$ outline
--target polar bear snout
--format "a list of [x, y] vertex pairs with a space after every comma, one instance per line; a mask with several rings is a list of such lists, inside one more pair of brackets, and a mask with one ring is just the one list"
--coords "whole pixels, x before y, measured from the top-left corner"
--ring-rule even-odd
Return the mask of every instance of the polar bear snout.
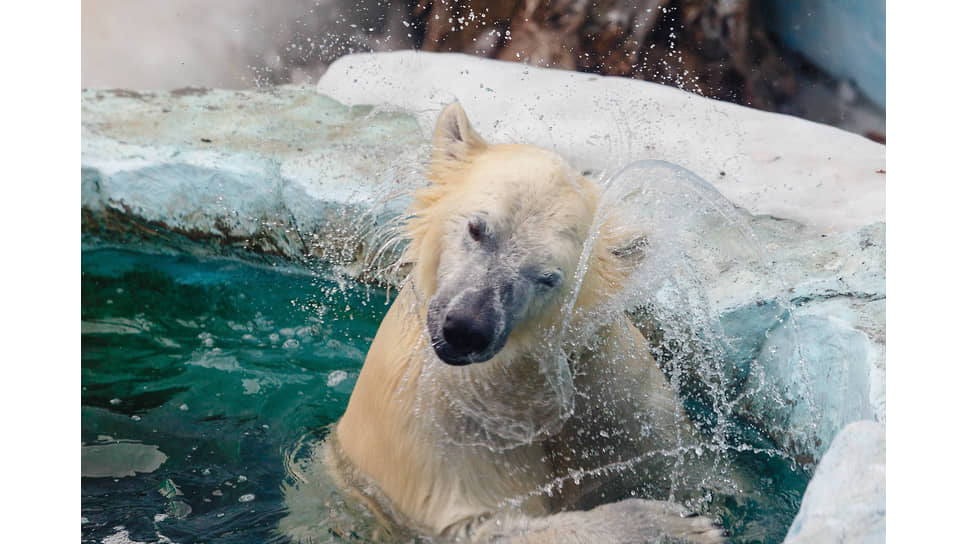
[[447, 314], [442, 327], [442, 331], [444, 339], [454, 352], [464, 356], [478, 352], [483, 352], [493, 341], [495, 336], [494, 319], [481, 318], [477, 315], [464, 311], [454, 311]]
[[445, 363], [458, 366], [490, 360], [503, 348], [508, 336], [504, 308], [494, 289], [484, 288], [482, 289], [467, 289], [452, 298], [445, 305], [442, 297], [438, 297], [431, 303], [428, 315], [428, 328], [435, 353]]

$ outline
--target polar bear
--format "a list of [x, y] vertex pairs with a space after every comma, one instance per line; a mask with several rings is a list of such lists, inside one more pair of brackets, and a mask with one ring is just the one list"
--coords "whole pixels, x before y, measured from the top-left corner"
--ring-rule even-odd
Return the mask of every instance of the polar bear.
[[[455, 102], [440, 113], [434, 135], [428, 187], [417, 192], [405, 230], [410, 243], [402, 258], [413, 267], [372, 342], [346, 410], [319, 451], [316, 462], [341, 492], [366, 507], [379, 523], [375, 533], [393, 539], [420, 536], [442, 541], [483, 542], [651, 542], [668, 538], [702, 543], [723, 542], [722, 526], [667, 499], [678, 484], [680, 490], [720, 477], [696, 452], [699, 441], [665, 377], [650, 355], [644, 338], [612, 300], [643, 256], [644, 235], [599, 209], [602, 190], [551, 151], [528, 145], [486, 143], [471, 125], [461, 106]], [[335, 498], [320, 499], [318, 473], [285, 490], [290, 514], [279, 527], [297, 539], [311, 537], [306, 520], [333, 506]]]

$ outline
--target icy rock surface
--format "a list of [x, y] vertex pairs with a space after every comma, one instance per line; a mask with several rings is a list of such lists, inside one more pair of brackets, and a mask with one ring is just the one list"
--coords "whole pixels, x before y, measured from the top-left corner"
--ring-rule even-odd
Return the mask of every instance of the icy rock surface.
[[819, 544], [833, 542], [848, 544], [882, 544], [886, 538], [886, 446], [884, 425], [868, 421], [859, 421], [845, 427], [839, 434], [822, 460], [805, 492], [800, 509], [784, 541], [785, 544]]
[[664, 85], [630, 79], [535, 67], [452, 53], [398, 52], [345, 55], [331, 65], [318, 84], [317, 91], [346, 104], [370, 104], [414, 113], [427, 131], [444, 105], [458, 99], [483, 137], [494, 142], [529, 142], [556, 150], [580, 168], [609, 173], [633, 160], [654, 159], [674, 161], [711, 183], [731, 201], [757, 215], [767, 214], [795, 220], [819, 232], [845, 231], [885, 220], [885, 146], [856, 135], [825, 125], [709, 99]]
[[425, 142], [412, 116], [373, 112], [367, 107], [350, 108], [312, 92], [288, 86], [259, 91], [188, 89], [157, 93], [116, 90], [89, 90], [82, 92], [82, 226], [85, 234], [115, 239], [120, 234], [156, 241], [165, 246], [196, 242], [215, 248], [228, 247], [294, 259], [333, 251], [354, 215], [347, 211], [371, 206], [379, 182], [380, 191], [394, 190], [402, 174], [411, 170], [394, 162], [424, 155], [418, 150]]
[[885, 224], [881, 222], [830, 234], [819, 233], [797, 222], [766, 216], [755, 216], [727, 200], [713, 186], [679, 166], [661, 161], [638, 161], [606, 181], [605, 206], [629, 208], [622, 222], [636, 223], [647, 236], [646, 261], [633, 279], [624, 302], [648, 337], [658, 359], [683, 372], [684, 385], [708, 389], [717, 410], [750, 421], [786, 453], [801, 463], [816, 464], [839, 430], [854, 420], [885, 420]]

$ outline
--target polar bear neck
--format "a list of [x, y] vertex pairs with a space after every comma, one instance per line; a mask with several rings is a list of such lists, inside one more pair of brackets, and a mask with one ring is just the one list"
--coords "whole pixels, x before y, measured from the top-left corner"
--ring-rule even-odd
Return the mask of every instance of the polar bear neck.
[[527, 444], [537, 443], [558, 433], [572, 413], [574, 390], [571, 374], [565, 361], [539, 361], [530, 356], [503, 352], [489, 362], [459, 367], [449, 367], [440, 362], [429, 349], [422, 359], [417, 399], [419, 409], [425, 410], [437, 440], [461, 446], [476, 446], [494, 450], [504, 450]]

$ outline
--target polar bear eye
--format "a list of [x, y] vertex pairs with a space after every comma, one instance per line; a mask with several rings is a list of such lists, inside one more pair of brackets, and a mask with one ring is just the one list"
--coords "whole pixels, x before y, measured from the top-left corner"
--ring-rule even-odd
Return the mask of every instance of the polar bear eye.
[[480, 242], [484, 232], [485, 228], [483, 221], [479, 218], [472, 218], [468, 223], [468, 233], [473, 241]]
[[558, 286], [561, 283], [563, 275], [560, 271], [556, 270], [548, 271], [542, 273], [538, 276], [537, 281], [540, 285], [551, 288]]

